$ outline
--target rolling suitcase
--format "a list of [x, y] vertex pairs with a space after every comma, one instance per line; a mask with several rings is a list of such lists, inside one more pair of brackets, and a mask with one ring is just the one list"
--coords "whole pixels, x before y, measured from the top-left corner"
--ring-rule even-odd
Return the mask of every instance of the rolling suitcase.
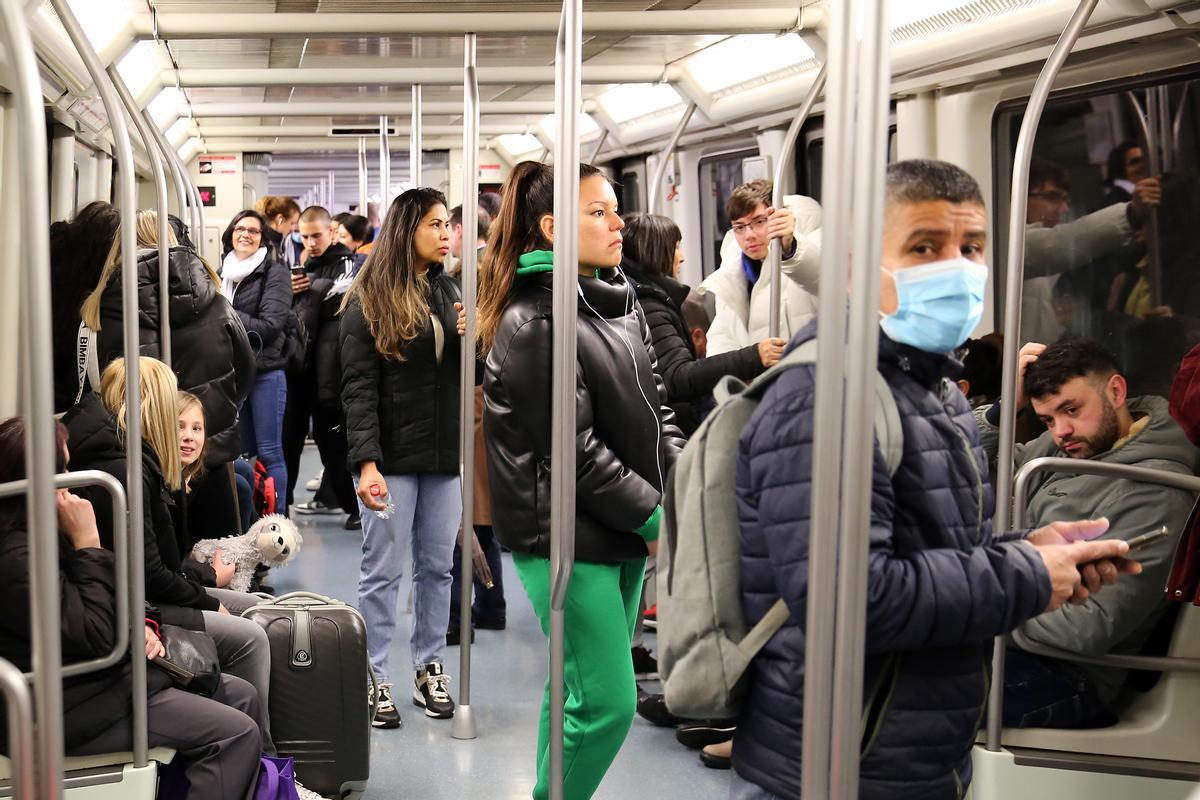
[[341, 798], [357, 796], [365, 789], [369, 774], [371, 715], [367, 689], [372, 674], [366, 650], [365, 623], [358, 610], [340, 601], [309, 592], [293, 592], [247, 610], [243, 615], [264, 627], [270, 643], [272, 658], [269, 709], [272, 735], [279, 755], [294, 757], [297, 777], [307, 787], [325, 796]]

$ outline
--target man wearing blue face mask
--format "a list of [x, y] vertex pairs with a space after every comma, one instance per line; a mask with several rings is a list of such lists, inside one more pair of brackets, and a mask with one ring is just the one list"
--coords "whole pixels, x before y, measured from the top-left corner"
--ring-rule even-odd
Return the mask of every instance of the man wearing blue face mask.
[[[987, 269], [984, 263], [986, 216], [979, 185], [961, 169], [945, 162], [909, 160], [888, 167], [882, 263], [878, 368], [892, 391], [903, 429], [904, 454], [897, 468], [890, 471], [877, 442], [874, 458], [870, 542], [860, 797], [864, 800], [937, 800], [961, 797], [971, 778], [970, 748], [982, 718], [992, 638], [1068, 601], [1081, 602], [1101, 584], [1097, 573], [1084, 586], [1078, 564], [1121, 557], [1128, 549], [1124, 541], [1085, 541], [1107, 530], [1107, 520], [1053, 523], [1025, 537], [991, 535], [994, 500], [976, 425], [966, 400], [952, 381], [962, 369], [952, 353], [968, 336], [982, 315]], [[791, 617], [752, 661], [748, 691], [734, 742], [731, 799], [766, 800], [800, 794], [806, 604], [814, 410], [815, 369], [803, 364], [784, 371], [767, 390], [740, 439], [736, 479], [741, 540], [741, 594], [747, 625], [755, 625], [781, 597]], [[791, 349], [815, 337], [815, 323], [795, 336]], [[1105, 573], [1137, 569], [1121, 560]]]

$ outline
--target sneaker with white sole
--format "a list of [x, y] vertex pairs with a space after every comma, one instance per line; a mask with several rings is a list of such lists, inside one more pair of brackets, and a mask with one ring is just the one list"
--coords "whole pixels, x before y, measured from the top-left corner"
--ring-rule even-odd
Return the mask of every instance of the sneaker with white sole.
[[449, 694], [450, 676], [445, 674], [441, 663], [431, 663], [416, 674], [413, 701], [414, 705], [425, 709], [426, 716], [438, 719], [448, 719], [454, 716], [455, 705]]
[[299, 800], [327, 800], [326, 796], [321, 795], [314, 791], [303, 786], [299, 781], [295, 781], [294, 784]]
[[[401, 727], [401, 719], [391, 695], [392, 689], [392, 683], [385, 682], [379, 684], [379, 691], [378, 701], [375, 705], [375, 715], [372, 721], [373, 728], [392, 729]], [[369, 702], [375, 700], [371, 695], [373, 689], [368, 688]]]
[[305, 489], [310, 492], [315, 492], [319, 490], [323, 477], [323, 470], [318, 473], [316, 477], [306, 482]]
[[290, 507], [295, 513], [303, 515], [339, 515], [343, 513], [340, 507], [334, 505], [330, 505], [315, 499], [303, 503], [295, 504]]

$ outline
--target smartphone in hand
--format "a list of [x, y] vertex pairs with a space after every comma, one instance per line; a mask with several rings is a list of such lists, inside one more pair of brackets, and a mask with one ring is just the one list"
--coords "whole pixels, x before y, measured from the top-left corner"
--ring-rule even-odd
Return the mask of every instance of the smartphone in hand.
[[1136, 551], [1168, 537], [1169, 531], [1166, 526], [1158, 526], [1158, 527], [1135, 536], [1127, 541], [1129, 548], [1127, 556], [1132, 554]]

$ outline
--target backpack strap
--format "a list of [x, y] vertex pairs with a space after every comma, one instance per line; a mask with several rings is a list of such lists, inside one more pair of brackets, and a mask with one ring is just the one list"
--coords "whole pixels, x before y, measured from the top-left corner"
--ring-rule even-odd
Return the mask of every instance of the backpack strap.
[[96, 332], [88, 327], [85, 322], [81, 322], [77, 333], [77, 362], [78, 388], [75, 400], [76, 405], [81, 400], [86, 380], [94, 390], [98, 390], [100, 379], [97, 352]]

